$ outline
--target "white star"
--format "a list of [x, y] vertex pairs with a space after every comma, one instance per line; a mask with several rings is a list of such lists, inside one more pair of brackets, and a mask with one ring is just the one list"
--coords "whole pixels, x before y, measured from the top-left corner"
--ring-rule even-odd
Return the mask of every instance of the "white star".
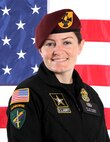
[[21, 19], [19, 23], [16, 23], [16, 24], [18, 27], [18, 29], [24, 29], [24, 27], [23, 26], [27, 23], [22, 23]]
[[4, 39], [2, 39], [3, 43], [3, 45], [7, 44], [10, 45], [9, 41], [12, 39], [8, 39], [6, 35]]
[[4, 9], [0, 9], [4, 12], [3, 13], [2, 15], [6, 15], [5, 14], [9, 15], [9, 11], [12, 9], [7, 9], [7, 7], [6, 5]]
[[63, 99], [58, 98], [57, 94], [56, 97], [56, 99], [55, 99], [57, 102], [59, 107], [60, 104], [64, 105], [63, 100]]
[[33, 69], [33, 73], [36, 73], [38, 71], [38, 67], [36, 63], [35, 66], [36, 67], [30, 67]]
[[4, 69], [4, 74], [10, 74], [10, 72], [12, 69], [13, 68], [9, 68], [7, 64], [6, 67], [7, 68], [2, 68], [3, 71]]
[[19, 52], [15, 54], [19, 55], [18, 59], [23, 58], [24, 60], [24, 55], [27, 53], [23, 53], [21, 49], [20, 52]]
[[37, 13], [39, 14], [39, 9], [42, 7], [37, 7], [36, 4], [34, 8], [30, 8], [34, 11], [33, 12], [32, 14]]
[[35, 44], [35, 38], [30, 38], [33, 40], [33, 44]]

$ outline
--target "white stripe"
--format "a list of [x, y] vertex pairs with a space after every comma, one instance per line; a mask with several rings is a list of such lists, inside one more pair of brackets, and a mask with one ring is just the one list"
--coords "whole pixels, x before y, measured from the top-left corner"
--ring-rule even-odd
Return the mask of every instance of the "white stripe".
[[[109, 108], [110, 108], [110, 100], [109, 102], [110, 98], [110, 86], [92, 86], [97, 92], [99, 95], [104, 105], [104, 107]], [[4, 97], [1, 97], [0, 101], [0, 105], [1, 107], [9, 105], [8, 104], [9, 99], [13, 92], [16, 86], [0, 86], [0, 92], [2, 92], [2, 96]]]
[[109, 137], [110, 139], [110, 130], [108, 130]]
[[14, 90], [16, 86], [0, 86], [0, 94], [2, 97], [0, 99], [0, 107], [8, 106], [8, 103], [9, 99], [13, 93]]
[[6, 129], [4, 129], [0, 128], [0, 142], [7, 142], [7, 136]]
[[110, 42], [85, 42], [84, 46], [81, 53], [78, 57], [77, 62], [77, 64], [91, 64], [95, 65], [93, 64], [104, 65], [110, 65]]
[[64, 8], [68, 8], [73, 9], [80, 19], [95, 19], [110, 20], [110, 15], [109, 17], [110, 10], [109, 6], [110, 4], [110, 0], [91, 0], [93, 1], [87, 0], [58, 0], [60, 1], [56, 0], [48, 0], [48, 13]]
[[98, 94], [100, 98], [103, 103], [105, 108], [110, 108], [110, 86], [92, 86], [96, 91]]
[[[0, 129], [0, 142], [7, 142], [8, 140], [7, 141], [7, 136], [6, 129]], [[108, 130], [109, 138], [110, 136], [110, 130]]]

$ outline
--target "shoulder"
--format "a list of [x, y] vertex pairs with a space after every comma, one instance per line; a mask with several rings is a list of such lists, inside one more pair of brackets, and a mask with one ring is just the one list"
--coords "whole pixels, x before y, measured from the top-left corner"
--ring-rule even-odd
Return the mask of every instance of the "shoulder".
[[39, 78], [37, 74], [34, 75], [24, 80], [20, 83], [17, 85], [16, 89], [22, 88], [26, 88], [24, 87], [29, 88], [31, 89], [32, 88], [36, 88], [40, 87], [41, 83], [42, 85], [42, 80]]
[[91, 86], [85, 83], [84, 84], [85, 88], [87, 91], [89, 95], [95, 103], [98, 103], [103, 109], [103, 104], [101, 99], [100, 98], [100, 94], [98, 94], [98, 92]]

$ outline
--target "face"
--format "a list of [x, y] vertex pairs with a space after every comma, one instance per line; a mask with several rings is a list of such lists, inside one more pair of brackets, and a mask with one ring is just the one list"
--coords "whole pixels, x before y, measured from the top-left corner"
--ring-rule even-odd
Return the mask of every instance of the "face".
[[55, 73], [59, 73], [72, 72], [76, 63], [77, 57], [80, 53], [82, 49], [84, 43], [83, 39], [79, 45], [78, 40], [76, 36], [73, 32], [65, 32], [67, 33], [62, 33], [50, 34], [49, 36], [43, 45], [40, 50], [40, 53], [47, 68]]

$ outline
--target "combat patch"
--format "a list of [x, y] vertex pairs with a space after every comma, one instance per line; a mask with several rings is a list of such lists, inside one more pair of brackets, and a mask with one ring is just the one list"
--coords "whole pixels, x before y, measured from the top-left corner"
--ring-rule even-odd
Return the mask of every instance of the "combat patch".
[[57, 109], [57, 112], [60, 113], [71, 113], [71, 110], [68, 105], [62, 93], [49, 93], [49, 94], [51, 97]]
[[18, 108], [14, 109], [14, 110], [10, 112], [10, 117], [11, 121], [15, 128], [20, 129], [23, 125], [25, 121], [26, 117], [26, 110], [25, 110], [21, 108]]

